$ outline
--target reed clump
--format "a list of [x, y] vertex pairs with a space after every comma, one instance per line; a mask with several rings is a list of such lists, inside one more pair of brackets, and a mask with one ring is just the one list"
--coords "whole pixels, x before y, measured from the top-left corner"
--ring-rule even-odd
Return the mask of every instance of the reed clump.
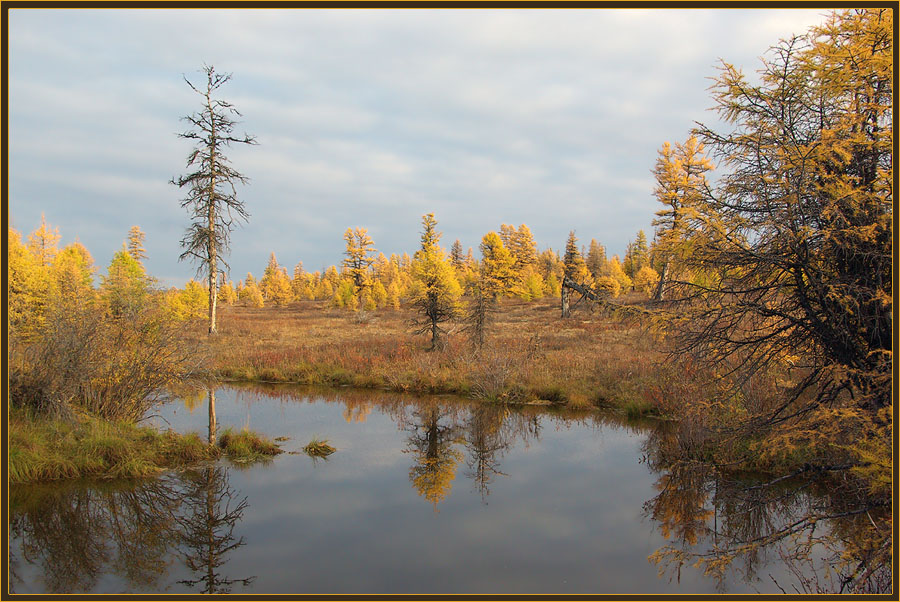
[[328, 440], [321, 440], [317, 438], [313, 438], [303, 449], [304, 453], [312, 457], [319, 458], [325, 458], [338, 450], [329, 444]]
[[229, 428], [224, 431], [218, 439], [218, 447], [232, 462], [245, 463], [270, 458], [283, 452], [277, 444], [258, 434], [246, 429], [235, 431]]

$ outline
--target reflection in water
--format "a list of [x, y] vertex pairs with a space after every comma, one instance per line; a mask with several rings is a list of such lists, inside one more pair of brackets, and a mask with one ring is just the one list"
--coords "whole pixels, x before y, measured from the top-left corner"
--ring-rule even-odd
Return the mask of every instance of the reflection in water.
[[[760, 569], [775, 558], [784, 564], [795, 577], [794, 593], [854, 592], [859, 593], [890, 593], [892, 574], [891, 537], [878, 533], [871, 516], [888, 512], [890, 508], [876, 508], [862, 495], [846, 486], [846, 479], [831, 478], [819, 471], [802, 470], [788, 478], [778, 478], [767, 481], [760, 476], [721, 471], [707, 463], [681, 459], [677, 451], [680, 433], [675, 429], [657, 429], [645, 442], [645, 460], [653, 471], [659, 474], [655, 487], [659, 493], [644, 504], [644, 514], [656, 521], [659, 531], [671, 543], [652, 554], [651, 559], [661, 565], [661, 573], [669, 572], [678, 579], [685, 564], [699, 566], [723, 588], [727, 573], [738, 574], [749, 583], [761, 578]], [[785, 591], [775, 578], [771, 578], [779, 588]]]
[[208, 440], [210, 444], [215, 445], [216, 443], [216, 434], [217, 430], [215, 402], [215, 392], [211, 385], [208, 389]]
[[184, 560], [187, 566], [198, 578], [178, 581], [192, 587], [199, 586], [200, 592], [209, 594], [229, 593], [235, 582], [247, 586], [256, 578], [231, 579], [220, 573], [220, 569], [226, 562], [226, 554], [244, 545], [243, 537], [236, 540], [233, 535], [234, 528], [248, 504], [245, 497], [232, 506], [236, 497], [235, 492], [228, 486], [227, 472], [219, 467], [207, 467], [191, 473], [185, 479], [186, 486], [184, 498], [186, 510], [178, 520], [180, 540]]
[[[181, 558], [193, 572], [205, 571], [197, 581], [183, 581], [186, 585], [202, 584], [204, 592], [221, 592], [237, 581], [247, 584], [251, 579], [229, 580], [218, 572], [225, 561], [225, 553], [243, 544], [242, 540], [234, 541], [231, 533], [247, 505], [245, 499], [233, 509], [228, 506], [235, 495], [229, 487], [227, 469], [220, 467], [208, 467], [175, 475], [132, 482], [97, 482], [34, 486], [11, 489], [10, 536], [20, 542], [22, 562], [41, 566], [47, 591], [54, 593], [91, 591], [103, 574], [115, 574], [124, 580], [132, 591], [156, 590], [176, 559]], [[11, 571], [11, 588], [22, 581]]]
[[[420, 496], [432, 503], [436, 512], [437, 506], [449, 493], [456, 473], [456, 467], [463, 455], [452, 446], [462, 442], [462, 430], [456, 421], [449, 419], [453, 408], [443, 408], [436, 402], [415, 410], [411, 423], [406, 427], [409, 432], [407, 451], [414, 453], [415, 461], [409, 472], [409, 478]], [[444, 424], [439, 423], [443, 417]]]
[[[700, 561], [704, 570], [724, 592], [735, 575], [756, 586], [764, 580], [770, 589], [773, 562], [787, 567], [795, 579], [784, 588], [804, 593], [827, 591], [891, 591], [890, 549], [883, 549], [885, 538], [874, 536], [868, 512], [889, 511], [864, 507], [857, 498], [830, 482], [823, 486], [822, 474], [808, 473], [766, 484], [758, 476], [728, 474], [702, 462], [678, 461], [683, 437], [678, 425], [659, 423], [623, 424], [618, 417], [599, 412], [571, 412], [537, 407], [474, 403], [448, 398], [415, 399], [388, 392], [252, 386], [239, 389], [238, 399], [249, 406], [277, 398], [292, 404], [339, 403], [343, 419], [358, 425], [374, 414], [388, 417], [402, 432], [403, 440], [390, 444], [409, 454], [408, 481], [423, 500], [435, 507], [447, 499], [464, 461], [464, 474], [485, 505], [494, 486], [501, 501], [500, 482], [515, 469], [514, 453], [540, 442], [543, 428], [574, 429], [574, 425], [631, 432], [643, 436], [644, 463], [654, 475], [655, 491], [647, 491], [643, 511], [668, 544], [651, 556], [667, 574], [680, 580], [682, 567]], [[150, 591], [181, 584], [203, 593], [226, 593], [236, 586], [253, 587], [255, 577], [227, 575], [227, 564], [242, 552], [245, 540], [234, 532], [249, 502], [229, 487], [227, 469], [210, 466], [175, 475], [127, 484], [103, 483], [21, 487], [11, 489], [10, 548], [10, 584], [15, 587], [32, 566], [40, 567], [47, 592], [91, 591], [103, 574], [116, 574], [130, 591]], [[215, 435], [215, 391], [209, 390], [210, 434]], [[223, 420], [228, 411], [227, 396], [223, 396]], [[270, 541], [274, 549], [285, 542]], [[822, 568], [834, 565], [831, 575]]]

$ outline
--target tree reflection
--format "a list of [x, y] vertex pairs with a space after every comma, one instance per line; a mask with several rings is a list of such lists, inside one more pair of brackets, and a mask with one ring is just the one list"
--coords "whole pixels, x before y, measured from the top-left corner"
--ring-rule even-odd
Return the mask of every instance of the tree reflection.
[[503, 428], [505, 420], [509, 415], [509, 410], [502, 406], [484, 404], [473, 407], [465, 429], [467, 446], [470, 452], [470, 458], [468, 462], [469, 474], [474, 481], [484, 503], [490, 492], [489, 487], [496, 475], [506, 476], [499, 468], [499, 460], [498, 456], [510, 448], [511, 442]]
[[[12, 491], [12, 507], [26, 507], [23, 511], [12, 511], [10, 525], [11, 534], [21, 540], [22, 561], [42, 566], [48, 592], [88, 591], [93, 588], [100, 574], [111, 568], [134, 587], [152, 586], [164, 572], [166, 552], [173, 542], [174, 513], [180, 502], [173, 479], [164, 478], [140, 483], [132, 487], [113, 484], [94, 487], [76, 486], [50, 488], [37, 486], [30, 491], [19, 488]], [[24, 499], [30, 493], [34, 498]]]
[[457, 463], [462, 459], [462, 454], [452, 446], [459, 442], [462, 431], [457, 422], [447, 420], [450, 424], [440, 424], [441, 419], [445, 417], [441, 410], [441, 406], [436, 403], [416, 409], [413, 413], [412, 422], [407, 428], [410, 432], [407, 451], [414, 454], [415, 460], [409, 472], [409, 477], [416, 491], [437, 509], [437, 505], [449, 494], [456, 472]]
[[180, 556], [191, 571], [202, 574], [196, 579], [181, 582], [190, 586], [200, 585], [203, 592], [226, 592], [236, 581], [247, 585], [252, 579], [227, 579], [220, 574], [228, 552], [244, 544], [242, 539], [234, 540], [233, 530], [247, 505], [245, 499], [233, 506], [236, 495], [229, 487], [227, 473], [223, 468], [209, 467], [200, 470], [134, 482], [80, 483], [20, 486], [10, 490], [10, 537], [19, 543], [19, 551], [10, 546], [10, 558], [20, 564], [40, 565], [44, 577], [46, 590], [52, 593], [88, 592], [96, 587], [101, 575], [114, 574], [124, 580], [132, 591], [158, 590], [172, 563]]
[[803, 593], [849, 592], [862, 593], [891, 592], [892, 563], [890, 535], [879, 533], [872, 518], [889, 512], [889, 507], [876, 505], [843, 474], [837, 479], [823, 471], [805, 468], [779, 478], [722, 470], [702, 461], [690, 460], [682, 448], [685, 434], [677, 428], [656, 430], [645, 443], [645, 460], [652, 470], [661, 473], [655, 485], [659, 493], [644, 504], [645, 515], [656, 521], [659, 531], [670, 543], [656, 551], [650, 558], [661, 567], [661, 574], [667, 572], [678, 577], [685, 564], [701, 567], [705, 575], [715, 578], [722, 588], [728, 571], [750, 582], [760, 578], [759, 570], [771, 556], [777, 559], [793, 576], [792, 583], [779, 583], [779, 579], [769, 576], [784, 592]]
[[220, 569], [226, 562], [228, 553], [244, 545], [244, 537], [234, 538], [233, 531], [247, 505], [246, 497], [236, 502], [236, 493], [229, 487], [226, 469], [219, 467], [207, 467], [200, 470], [186, 473], [187, 489], [185, 493], [186, 512], [178, 519], [180, 540], [185, 564], [198, 578], [178, 582], [193, 587], [198, 586], [203, 594], [229, 593], [234, 584], [249, 585], [256, 577], [231, 579], [221, 573]]

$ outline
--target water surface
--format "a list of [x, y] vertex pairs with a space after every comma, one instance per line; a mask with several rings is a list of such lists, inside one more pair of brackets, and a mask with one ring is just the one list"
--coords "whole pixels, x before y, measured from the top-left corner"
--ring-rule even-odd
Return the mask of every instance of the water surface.
[[[285, 453], [266, 463], [240, 467], [227, 461], [137, 482], [21, 486], [11, 490], [10, 563], [12, 588], [16, 593], [63, 592], [393, 593], [398, 594], [459, 593], [632, 593], [636, 594], [778, 592], [796, 579], [777, 557], [758, 555], [716, 579], [688, 567], [659, 576], [658, 567], [647, 558], [664, 545], [710, 546], [701, 534], [725, 521], [723, 505], [711, 503], [709, 478], [657, 472], [648, 460], [648, 441], [665, 435], [666, 424], [629, 425], [599, 411], [577, 414], [536, 407], [512, 408], [441, 397], [424, 399], [371, 391], [319, 390], [275, 386], [247, 388], [221, 387], [215, 393], [219, 429], [248, 427], [272, 438], [283, 437]], [[163, 428], [206, 433], [207, 397], [203, 395], [163, 406], [153, 421]], [[296, 453], [314, 437], [328, 439], [338, 451], [325, 460]]]

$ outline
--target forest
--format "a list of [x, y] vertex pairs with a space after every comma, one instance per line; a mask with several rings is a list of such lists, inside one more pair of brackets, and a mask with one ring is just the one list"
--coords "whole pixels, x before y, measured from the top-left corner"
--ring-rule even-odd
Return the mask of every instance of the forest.
[[[657, 441], [650, 462], [671, 471], [716, 470], [765, 474], [767, 484], [833, 482], [841, 503], [812, 509], [795, 524], [705, 551], [673, 545], [653, 555], [663, 568], [695, 563], [714, 574], [741, 555], [780, 539], [809, 537], [796, 555], [810, 554], [814, 543], [841, 549], [839, 590], [866, 594], [892, 590], [892, 444], [893, 26], [891, 9], [834, 11], [822, 25], [773, 47], [754, 78], [723, 61], [710, 91], [714, 107], [725, 126], [715, 129], [699, 124], [680, 141], [661, 143], [653, 172], [658, 207], [650, 236], [640, 229], [620, 257], [594, 238], [579, 240], [574, 229], [558, 248], [538, 249], [530, 226], [503, 224], [483, 235], [477, 249], [442, 239], [438, 215], [422, 215], [420, 247], [386, 257], [364, 226], [347, 225], [344, 255], [323, 271], [306, 271], [300, 257], [283, 266], [274, 252], [258, 274], [228, 275], [229, 233], [248, 213], [234, 190], [245, 179], [223, 156], [230, 144], [256, 144], [252, 136], [234, 134], [233, 107], [216, 95], [229, 78], [206, 66], [203, 85], [187, 84], [203, 98], [203, 110], [187, 119], [191, 128], [179, 136], [196, 145], [188, 159], [188, 174], [174, 178], [190, 220], [181, 248], [201, 276], [179, 288], [163, 288], [144, 268], [146, 237], [136, 224], [103, 271], [80, 242], [60, 248], [60, 231], [45, 220], [30, 235], [8, 230], [9, 473], [20, 482], [86, 475], [147, 475], [173, 465], [192, 465], [224, 453], [199, 437], [177, 440], [138, 425], [149, 411], [189, 386], [212, 381], [277, 382], [463, 396], [487, 404], [547, 405], [587, 411], [612, 410], [631, 418], [671, 422], [669, 434]], [[853, 534], [815, 533], [816, 524], [839, 516], [860, 519]], [[80, 423], [94, 430], [93, 448], [75, 453], [70, 446]], [[273, 444], [245, 431], [260, 455], [279, 452]], [[128, 450], [153, 438], [160, 438], [148, 460]], [[131, 441], [106, 446], [112, 429]]]

